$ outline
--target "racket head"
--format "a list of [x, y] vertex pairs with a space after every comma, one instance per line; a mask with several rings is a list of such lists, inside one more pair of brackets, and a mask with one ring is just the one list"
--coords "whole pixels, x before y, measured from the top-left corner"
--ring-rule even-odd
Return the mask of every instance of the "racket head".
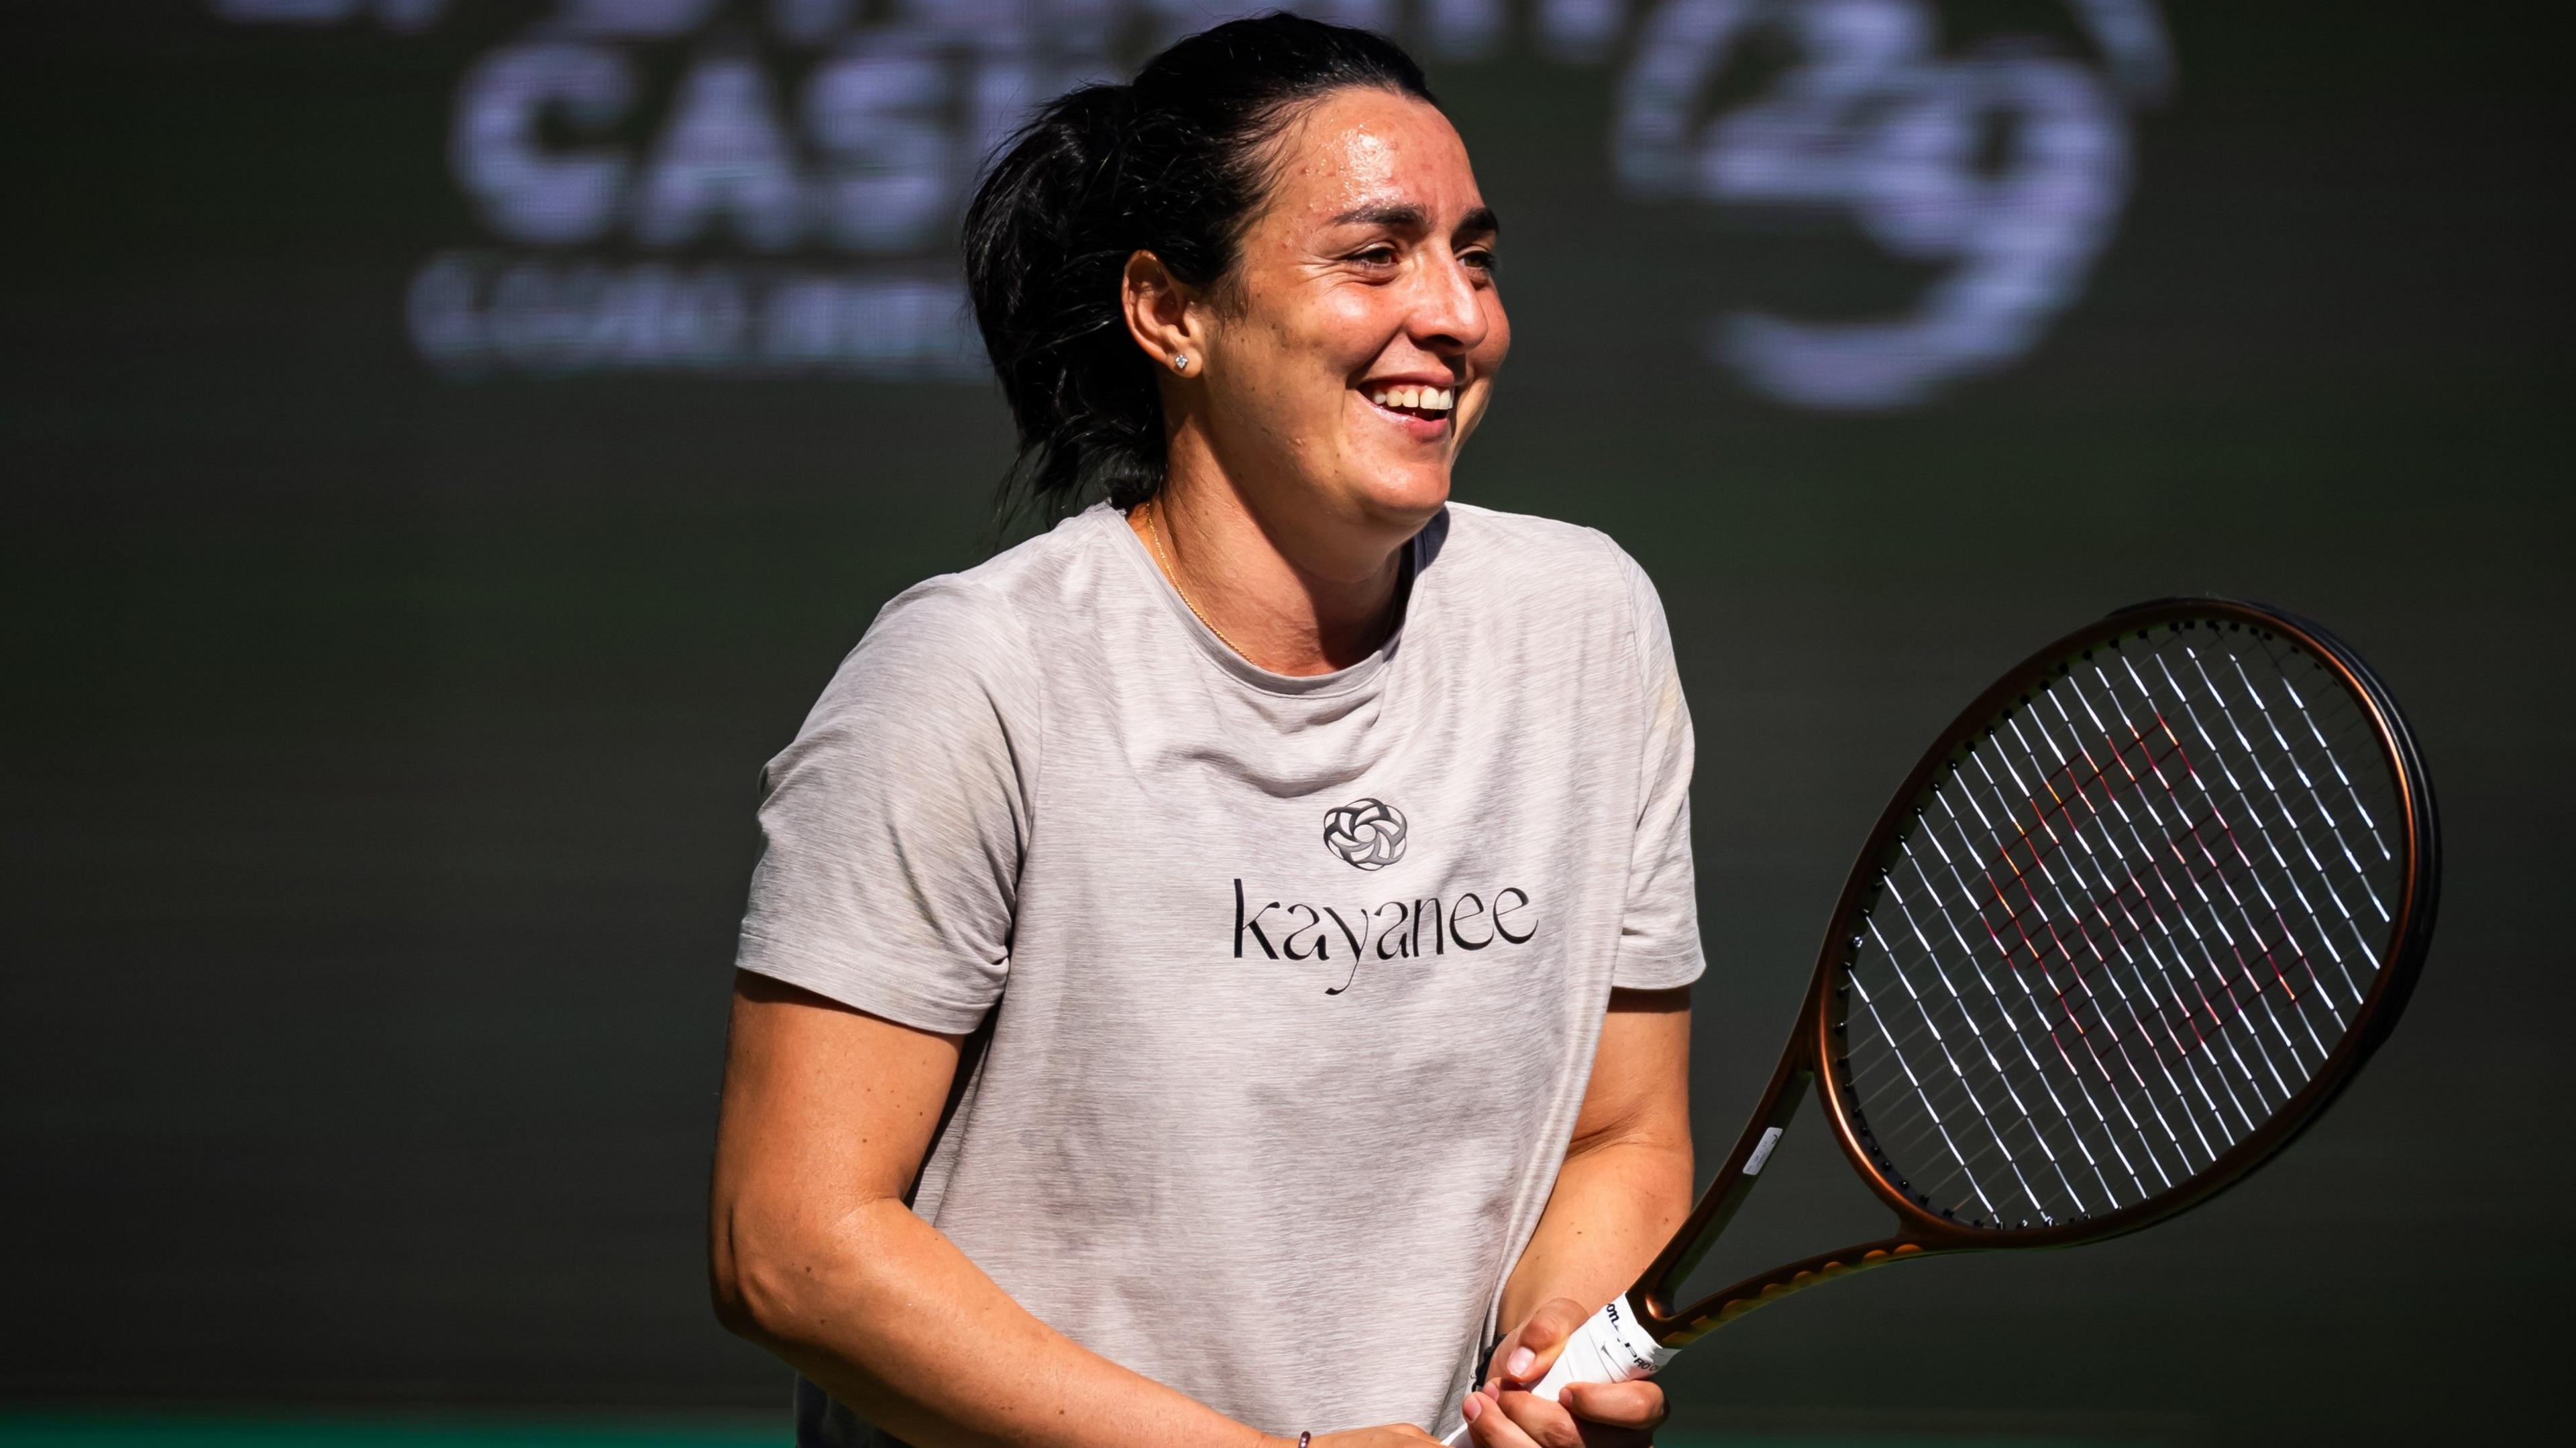
[[2438, 823], [2419, 748], [2391, 694], [2357, 655], [2321, 627], [2257, 603], [2180, 597], [2132, 606], [2040, 648], [1967, 707], [1924, 755], [1880, 819], [1835, 909], [1807, 1017], [1809, 1056], [1838, 1142], [1867, 1185], [1897, 1213], [1900, 1239], [1936, 1250], [2063, 1246], [2130, 1232], [2204, 1202], [2275, 1156], [2325, 1109], [2392, 1029], [2423, 965], [2439, 892]]

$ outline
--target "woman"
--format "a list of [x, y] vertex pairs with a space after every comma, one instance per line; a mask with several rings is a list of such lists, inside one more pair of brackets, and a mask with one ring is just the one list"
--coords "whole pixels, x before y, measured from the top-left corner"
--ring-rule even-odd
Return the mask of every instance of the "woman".
[[1553, 1404], [1524, 1393], [1587, 1314], [1626, 1287], [1688, 1208], [1687, 985], [1701, 971], [1686, 833], [1691, 736], [1658, 601], [1635, 565], [1597, 532], [1448, 503], [1452, 462], [1486, 407], [1510, 337], [1493, 276], [1496, 231], [1458, 139], [1403, 52], [1370, 34], [1274, 14], [1182, 40], [1126, 86], [1088, 87], [1050, 105], [998, 162], [969, 208], [966, 257], [978, 318], [1021, 433], [1018, 483], [1058, 506], [1105, 499], [978, 568], [923, 583], [887, 605], [766, 778], [765, 847], [743, 932], [712, 1209], [712, 1276], [724, 1320], [799, 1369], [801, 1441], [1041, 1445], [1384, 1448], [1466, 1417], [1484, 1448], [1645, 1443], [1663, 1408], [1654, 1384], [1591, 1385]]

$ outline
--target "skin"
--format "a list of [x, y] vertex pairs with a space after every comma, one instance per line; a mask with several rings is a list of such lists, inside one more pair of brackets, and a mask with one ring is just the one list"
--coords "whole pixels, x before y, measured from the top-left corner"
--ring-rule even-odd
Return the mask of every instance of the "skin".
[[[1387, 90], [1350, 88], [1316, 101], [1281, 136], [1270, 195], [1242, 237], [1233, 271], [1207, 292], [1184, 286], [1148, 251], [1133, 255], [1124, 273], [1122, 298], [1131, 335], [1157, 367], [1168, 440], [1167, 482], [1150, 519], [1184, 594], [1252, 662], [1285, 675], [1325, 673], [1365, 657], [1384, 637], [1398, 577], [1398, 550], [1446, 504], [1455, 457], [1487, 407], [1511, 337], [1494, 276], [1496, 233], [1457, 133], [1434, 106]], [[1368, 383], [1402, 378], [1454, 388], [1457, 405], [1443, 424], [1422, 426], [1370, 402]]]
[[[1179, 284], [1149, 252], [1130, 258], [1121, 290], [1131, 334], [1161, 371], [1171, 471], [1149, 525], [1183, 592], [1254, 663], [1286, 675], [1328, 672], [1362, 658], [1383, 640], [1396, 604], [1397, 552], [1445, 503], [1457, 450], [1482, 414], [1510, 338], [1490, 266], [1495, 235], [1456, 133], [1431, 105], [1387, 91], [1352, 89], [1313, 102], [1277, 142], [1274, 186], [1243, 237], [1238, 267], [1206, 295]], [[1039, 1448], [1291, 1448], [1074, 1344], [1020, 1307], [904, 1202], [957, 1070], [961, 1038], [918, 1031], [756, 975], [737, 975], [710, 1212], [710, 1276], [718, 1316], [881, 1426], [922, 1448], [1008, 1444]], [[1505, 1289], [1494, 1375], [1462, 1404], [1481, 1448], [1610, 1448], [1647, 1443], [1665, 1408], [1652, 1382], [1577, 1387], [1553, 1404], [1526, 1393], [1593, 1309], [1626, 1288], [1688, 1209], [1691, 1166], [1686, 1100], [1689, 1013], [1686, 992], [1613, 992], [1579, 1117], [1549, 1205]], [[1455, 388], [1457, 407], [1445, 420], [1405, 418], [1369, 401], [1370, 384], [1398, 378]], [[1391, 1448], [1430, 1441], [1420, 1425], [1317, 1426], [1316, 1448]]]

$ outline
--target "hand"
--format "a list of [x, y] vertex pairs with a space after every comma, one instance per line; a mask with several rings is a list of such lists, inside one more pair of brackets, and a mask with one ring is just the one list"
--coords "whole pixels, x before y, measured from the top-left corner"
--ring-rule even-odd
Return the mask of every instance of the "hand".
[[1412, 1424], [1391, 1425], [1317, 1435], [1311, 1441], [1311, 1448], [1402, 1448], [1406, 1445], [1438, 1442], [1428, 1432]]
[[1463, 1405], [1470, 1422], [1469, 1443], [1479, 1448], [1646, 1448], [1667, 1412], [1660, 1386], [1645, 1378], [1616, 1384], [1592, 1383], [1568, 1384], [1553, 1404], [1526, 1391], [1546, 1374], [1564, 1345], [1592, 1314], [1572, 1299], [1556, 1299], [1542, 1305], [1496, 1347], [1486, 1381]]

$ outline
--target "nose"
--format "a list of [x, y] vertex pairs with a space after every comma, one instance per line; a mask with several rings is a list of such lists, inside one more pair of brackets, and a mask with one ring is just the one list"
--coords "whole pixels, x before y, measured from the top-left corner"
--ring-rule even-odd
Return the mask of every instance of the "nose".
[[1480, 280], [1473, 268], [1445, 246], [1427, 250], [1408, 321], [1408, 329], [1415, 344], [1444, 358], [1471, 352], [1483, 343], [1491, 323], [1480, 295]]

